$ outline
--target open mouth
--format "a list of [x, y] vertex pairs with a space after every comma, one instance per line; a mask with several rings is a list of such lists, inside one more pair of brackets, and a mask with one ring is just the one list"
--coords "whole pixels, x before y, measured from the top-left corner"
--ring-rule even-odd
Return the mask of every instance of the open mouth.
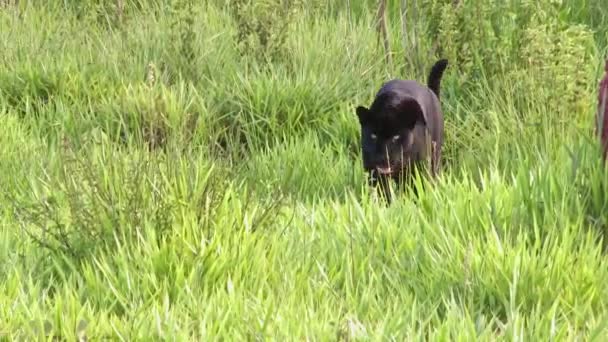
[[384, 175], [388, 175], [392, 174], [393, 170], [390, 166], [388, 167], [376, 167], [376, 170], [379, 174]]

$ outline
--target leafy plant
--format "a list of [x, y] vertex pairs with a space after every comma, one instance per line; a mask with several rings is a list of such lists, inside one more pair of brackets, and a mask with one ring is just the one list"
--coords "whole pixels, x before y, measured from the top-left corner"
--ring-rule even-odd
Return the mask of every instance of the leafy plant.
[[239, 50], [242, 56], [248, 56], [259, 62], [277, 62], [288, 58], [288, 53], [285, 49], [285, 43], [290, 31], [290, 26], [295, 19], [302, 13], [305, 1], [299, 0], [263, 0], [259, 1], [245, 0], [232, 0], [230, 3], [230, 11], [236, 23], [237, 29], [236, 39]]

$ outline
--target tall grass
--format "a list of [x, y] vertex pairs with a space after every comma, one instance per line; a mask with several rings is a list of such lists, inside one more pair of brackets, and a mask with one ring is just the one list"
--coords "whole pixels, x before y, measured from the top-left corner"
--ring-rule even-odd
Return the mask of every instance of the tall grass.
[[[394, 65], [385, 66], [383, 46], [376, 43], [374, 2], [349, 0], [295, 7], [278, 55], [270, 59], [244, 54], [238, 44], [239, 23], [226, 0], [194, 5], [184, 2], [24, 2], [5, 4], [0, 13], [0, 287], [0, 337], [9, 340], [64, 338], [139, 340], [275, 339], [348, 340], [478, 339], [483, 340], [565, 340], [606, 338], [608, 284], [605, 245], [608, 180], [593, 133], [597, 80], [606, 48], [606, 11], [599, 1], [568, 0], [557, 6], [523, 2], [461, 1], [458, 9], [450, 10], [453, 1], [417, 2], [419, 18], [406, 17], [409, 27], [418, 24], [417, 51], [402, 44], [399, 1], [389, 1], [389, 36]], [[445, 168], [439, 181], [421, 191], [418, 200], [405, 192], [388, 208], [375, 200], [366, 185], [359, 155], [359, 130], [353, 107], [370, 102], [380, 83], [391, 77], [423, 79], [430, 65], [443, 54], [452, 60], [442, 83], [442, 102], [446, 118]]]

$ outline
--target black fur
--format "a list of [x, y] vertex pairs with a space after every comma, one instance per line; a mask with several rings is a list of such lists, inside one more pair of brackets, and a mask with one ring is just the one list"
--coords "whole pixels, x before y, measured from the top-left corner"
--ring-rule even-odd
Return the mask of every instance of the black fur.
[[361, 126], [361, 135], [363, 166], [370, 176], [370, 183], [374, 186], [380, 184], [382, 192], [390, 202], [388, 184], [392, 178], [399, 185], [405, 181], [410, 182], [413, 168], [425, 169], [429, 160], [431, 165], [430, 170], [433, 177], [437, 177], [441, 164], [441, 149], [443, 142], [443, 116], [439, 99], [441, 78], [448, 64], [446, 58], [436, 62], [430, 71], [426, 86], [412, 80], [403, 80], [395, 79], [385, 83], [378, 92], [370, 108], [359, 106], [355, 109]]
[[447, 67], [448, 63], [448, 59], [441, 59], [435, 63], [431, 69], [427, 82], [427, 86], [435, 93], [438, 98], [440, 97], [440, 83], [443, 73]]

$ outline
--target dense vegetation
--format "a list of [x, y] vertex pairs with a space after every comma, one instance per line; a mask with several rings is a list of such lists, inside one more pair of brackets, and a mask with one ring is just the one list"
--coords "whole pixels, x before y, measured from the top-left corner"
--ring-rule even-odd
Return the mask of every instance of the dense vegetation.
[[[376, 2], [371, 0], [323, 1], [90, 1], [0, 1], [0, 336], [8, 340], [48, 337], [139, 340], [276, 339], [454, 339], [509, 340], [588, 339], [607, 335], [608, 281], [606, 250], [608, 182], [593, 133], [598, 80], [608, 45], [608, 10], [602, 0], [524, 1], [468, 0], [409, 1], [404, 21], [401, 1], [388, 1], [389, 59], [376, 29]], [[379, 204], [368, 191], [361, 166], [355, 105], [368, 104], [383, 81], [392, 77], [425, 79], [429, 66], [441, 56], [451, 59], [442, 84], [442, 101], [446, 119], [445, 168], [438, 184], [424, 189], [417, 201], [406, 191], [389, 207]]]

